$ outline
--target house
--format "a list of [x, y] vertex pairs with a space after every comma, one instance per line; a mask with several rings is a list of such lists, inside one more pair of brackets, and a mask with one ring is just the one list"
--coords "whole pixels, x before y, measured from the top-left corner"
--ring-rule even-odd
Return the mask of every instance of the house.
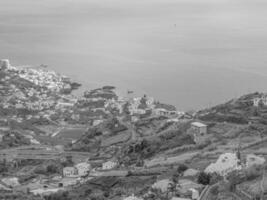
[[206, 173], [217, 173], [222, 176], [226, 176], [229, 173], [236, 170], [240, 170], [242, 168], [240, 164], [240, 160], [238, 159], [236, 154], [234, 153], [227, 153], [220, 155], [220, 156], [216, 162], [209, 165], [205, 170]]
[[88, 175], [88, 174], [91, 169], [91, 165], [89, 163], [85, 162], [81, 163], [80, 163], [76, 165], [75, 166], [78, 172], [79, 177], [80, 176], [83, 176]]
[[63, 176], [66, 177], [77, 177], [78, 175], [78, 171], [76, 167], [67, 167], [63, 168]]
[[266, 106], [267, 104], [267, 95], [264, 95], [261, 99], [263, 105]]
[[156, 115], [169, 117], [174, 116], [177, 114], [177, 111], [173, 110], [167, 110], [163, 108], [157, 108], [153, 110], [154, 114]]
[[176, 197], [172, 197], [172, 199], [170, 200], [190, 200], [192, 199], [186, 198]]
[[97, 120], [93, 120], [93, 126], [96, 126], [102, 123], [103, 121], [104, 120], [95, 119]]
[[205, 141], [207, 132], [207, 125], [204, 124], [199, 122], [195, 122], [191, 123], [190, 133], [191, 132], [193, 134], [194, 142], [198, 144], [199, 143], [201, 143]]
[[3, 178], [1, 181], [6, 185], [12, 188], [20, 185], [19, 180], [17, 177], [8, 177], [10, 178], [6, 177], [8, 178]]
[[108, 161], [102, 164], [102, 169], [105, 170], [110, 170], [116, 168], [118, 165], [118, 163], [113, 161]]
[[48, 196], [54, 193], [58, 193], [57, 192], [62, 190], [62, 188], [37, 188], [39, 189], [31, 190], [31, 194], [32, 193], [35, 195], [39, 195]]
[[173, 182], [168, 179], [162, 179], [164, 180], [160, 180], [154, 183], [152, 186], [153, 189], [157, 189], [161, 191], [163, 193], [167, 192], [170, 184]]
[[64, 186], [64, 187], [69, 186], [75, 185], [78, 184], [79, 180], [75, 177], [64, 177], [64, 179], [63, 177], [59, 183], [58, 181], [58, 184]]
[[143, 200], [143, 198], [139, 198], [133, 195], [128, 197], [127, 197], [122, 200]]
[[199, 191], [193, 188], [190, 189], [190, 190], [192, 193], [192, 200], [198, 200], [200, 195]]
[[260, 98], [254, 98], [253, 101], [253, 106], [258, 107], [261, 100]]
[[249, 154], [248, 156], [247, 154], [246, 161], [246, 167], [249, 168], [255, 165], [263, 165], [265, 162], [265, 158], [257, 156], [253, 154]]

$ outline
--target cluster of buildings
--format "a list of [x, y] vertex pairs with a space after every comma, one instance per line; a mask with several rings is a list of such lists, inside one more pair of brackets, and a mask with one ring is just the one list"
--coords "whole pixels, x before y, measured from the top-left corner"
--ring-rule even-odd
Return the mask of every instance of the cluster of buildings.
[[108, 99], [105, 103], [105, 106], [104, 104], [105, 109], [116, 109], [120, 115], [121, 114], [123, 113], [123, 107], [125, 103], [125, 101], [121, 98], [117, 99], [119, 100], [112, 99]]
[[244, 169], [248, 169], [252, 167], [253, 166], [262, 165], [265, 163], [265, 159], [263, 157], [257, 156], [253, 154], [248, 154], [244, 163], [241, 162], [236, 153], [225, 153], [221, 155], [220, 155], [218, 159], [215, 163], [210, 164], [205, 170], [206, 173], [211, 173], [209, 174], [216, 173], [224, 177], [226, 177], [230, 172], [234, 171], [238, 171]]
[[19, 75], [20, 77], [33, 83], [38, 86], [47, 88], [52, 91], [58, 92], [63, 89], [71, 89], [70, 83], [66, 82], [66, 78], [56, 73], [56, 72], [45, 69], [44, 69], [24, 68], [19, 71]]
[[66, 177], [81, 177], [89, 174], [90, 170], [91, 170], [91, 166], [90, 164], [86, 162], [81, 162], [83, 163], [79, 163], [72, 167], [67, 167], [63, 168], [63, 176]]
[[114, 169], [118, 166], [118, 163], [115, 161], [111, 161], [112, 160], [102, 163], [102, 167], [100, 168], [92, 168], [91, 164], [88, 162], [82, 162], [70, 167], [67, 167], [63, 168], [63, 177], [73, 178], [77, 177], [81, 177], [86, 176], [91, 174], [91, 171], [93, 175], [98, 174], [95, 172], [100, 171], [106, 171]]
[[[11, 66], [8, 60], [0, 60], [0, 68], [4, 73], [0, 80], [0, 81], [4, 83], [0, 86], [2, 90], [0, 91], [4, 91], [3, 97], [1, 100], [1, 107], [4, 109], [9, 110], [10, 115], [11, 114], [15, 113], [15, 115], [9, 117], [20, 122], [24, 120], [29, 120], [33, 118], [39, 119], [40, 118], [50, 118], [50, 116], [55, 115], [57, 111], [62, 112], [69, 111], [74, 105], [77, 101], [77, 98], [72, 95], [57, 93], [63, 89], [70, 88], [71, 83], [68, 77], [62, 76], [52, 71], [46, 69], [40, 68], [24, 68], [20, 69]], [[24, 117], [22, 113], [27, 113]], [[22, 85], [21, 83], [17, 81], [22, 81]]]
[[257, 107], [261, 105], [267, 106], [267, 94], [264, 94], [260, 96], [255, 98], [251, 101], [253, 101], [253, 106]]
[[177, 110], [174, 106], [166, 104], [161, 104], [163, 103], [156, 102], [154, 98], [144, 95], [143, 97], [139, 97], [133, 98], [128, 101], [129, 103], [128, 109], [130, 113], [130, 115], [134, 116], [135, 115], [143, 115], [147, 113], [151, 113], [151, 115], [159, 116], [163, 116], [171, 118], [179, 118], [185, 115], [185, 114], [186, 113], [177, 111]]
[[[131, 196], [124, 198], [124, 200], [133, 199], [143, 199], [150, 196], [154, 191], [158, 191], [159, 192], [164, 196], [168, 197], [168, 199], [175, 200], [198, 200], [200, 196], [200, 192], [203, 190], [204, 186], [193, 181], [195, 176], [199, 175], [199, 171], [194, 169], [189, 168], [181, 174], [181, 175], [178, 182], [176, 183], [170, 178], [160, 178], [152, 185], [150, 191], [149, 189], [148, 193], [144, 194], [143, 197], [139, 197]], [[173, 194], [179, 194], [180, 197], [175, 197], [177, 196]]]

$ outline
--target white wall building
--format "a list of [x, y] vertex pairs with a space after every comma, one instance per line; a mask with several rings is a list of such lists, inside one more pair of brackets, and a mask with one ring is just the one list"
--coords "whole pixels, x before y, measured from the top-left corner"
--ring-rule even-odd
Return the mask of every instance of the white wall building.
[[191, 127], [196, 130], [199, 134], [206, 134], [207, 132], [207, 125], [204, 124], [199, 122], [193, 122], [192, 124], [191, 122]]
[[198, 200], [200, 195], [198, 190], [192, 188], [192, 189], [189, 190], [192, 192], [192, 200]]
[[128, 197], [127, 197], [122, 200], [143, 200], [143, 198], [139, 198], [133, 195]]
[[3, 178], [1, 181], [6, 185], [11, 187], [15, 187], [20, 185], [19, 180], [17, 177], [10, 177], [8, 178]]
[[260, 97], [257, 97], [253, 99], [253, 106], [258, 107], [260, 104], [261, 103], [265, 106], [267, 106], [267, 95], [265, 94]]
[[157, 189], [164, 193], [168, 191], [169, 184], [170, 184], [173, 182], [168, 179], [162, 179], [164, 180], [160, 180], [154, 183], [152, 186], [153, 189]]
[[240, 162], [235, 153], [227, 153], [220, 155], [220, 156], [216, 162], [209, 165], [205, 170], [206, 173], [217, 173], [222, 176], [226, 176], [229, 173], [235, 170], [239, 170], [242, 168], [240, 164]]
[[118, 163], [113, 161], [108, 161], [102, 164], [102, 169], [105, 170], [110, 170], [116, 168], [118, 165]]
[[89, 163], [85, 162], [81, 163], [80, 163], [75, 166], [78, 172], [79, 177], [80, 176], [84, 176], [86, 175], [90, 172], [91, 168], [91, 165]]
[[78, 175], [78, 171], [76, 167], [67, 167], [63, 168], [63, 176], [66, 177], [77, 177]]

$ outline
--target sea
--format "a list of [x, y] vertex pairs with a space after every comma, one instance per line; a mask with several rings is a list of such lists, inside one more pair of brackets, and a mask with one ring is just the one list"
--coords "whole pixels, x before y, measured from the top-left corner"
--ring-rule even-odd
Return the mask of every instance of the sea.
[[117, 87], [123, 95], [128, 96], [127, 90], [134, 91], [136, 96], [145, 95], [152, 96], [159, 101], [175, 105], [180, 110], [196, 110], [215, 105], [244, 94], [256, 91], [267, 92], [267, 0], [262, 0], [0, 0], [0, 58], [9, 58], [13, 66], [35, 66], [46, 65], [51, 69], [66, 75], [83, 84], [83, 89], [92, 89], [106, 85], [112, 85]]

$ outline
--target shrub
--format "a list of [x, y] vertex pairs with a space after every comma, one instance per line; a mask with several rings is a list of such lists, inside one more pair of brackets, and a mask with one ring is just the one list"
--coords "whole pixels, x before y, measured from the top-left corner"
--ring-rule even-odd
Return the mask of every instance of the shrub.
[[211, 188], [211, 191], [210, 191], [212, 195], [217, 196], [219, 193], [219, 187], [217, 184], [216, 186]]
[[198, 177], [198, 183], [205, 185], [211, 184], [210, 183], [211, 175], [204, 172], [200, 172], [199, 176]]

